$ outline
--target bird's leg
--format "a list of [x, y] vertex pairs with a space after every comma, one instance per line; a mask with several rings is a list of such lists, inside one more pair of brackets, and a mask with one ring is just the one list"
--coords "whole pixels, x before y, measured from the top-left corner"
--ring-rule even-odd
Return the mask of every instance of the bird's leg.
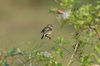
[[48, 38], [51, 40], [51, 37], [47, 35], [44, 36]]
[[41, 39], [45, 38], [44, 37], [44, 35], [42, 35]]

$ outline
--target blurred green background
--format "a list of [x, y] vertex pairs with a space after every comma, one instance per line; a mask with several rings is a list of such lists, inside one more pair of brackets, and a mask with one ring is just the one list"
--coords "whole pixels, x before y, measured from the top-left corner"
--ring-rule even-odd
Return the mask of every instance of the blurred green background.
[[[54, 14], [49, 14], [48, 11], [50, 8], [55, 7], [56, 7], [56, 2], [55, 4], [54, 0], [0, 0], [0, 49], [8, 50], [12, 48], [20, 48], [24, 50], [30, 50], [30, 48], [38, 49], [41, 48], [45, 50], [48, 50], [49, 51], [54, 44], [49, 40], [47, 39], [49, 38], [44, 38], [43, 40], [39, 39], [41, 38], [41, 33], [40, 33], [43, 28], [44, 27], [48, 24], [53, 24], [54, 27], [52, 35], [49, 35], [54, 39], [55, 39], [60, 36], [65, 38], [65, 40], [70, 40], [71, 36], [72, 38], [73, 32], [74, 30], [72, 26], [68, 25], [67, 24], [67, 28], [66, 25], [62, 30], [60, 27], [60, 25], [59, 25], [57, 20]], [[61, 59], [63, 58], [57, 58], [61, 60], [58, 61], [62, 61], [62, 62], [64, 65], [65, 66], [65, 65], [68, 60], [65, 60], [69, 58], [70, 54], [67, 52], [68, 53], [64, 55], [66, 55], [65, 58]], [[69, 46], [64, 46], [69, 49], [70, 48], [72, 47]], [[88, 0], [90, 2], [94, 0]], [[88, 1], [85, 0], [83, 3]], [[76, 66], [77, 66], [77, 62], [76, 61]], [[71, 48], [70, 51], [72, 51]]]
[[[47, 38], [42, 39], [44, 40], [39, 39], [41, 38], [41, 33], [40, 33], [43, 28], [48, 24], [53, 24], [54, 27], [52, 35], [49, 35], [54, 39], [55, 39], [59, 36], [65, 37], [66, 40], [70, 40], [69, 37], [70, 39], [72, 34], [73, 28], [69, 26], [64, 28], [65, 29], [60, 29], [60, 25], [59, 25], [57, 20], [56, 19], [55, 15], [51, 14], [48, 13], [49, 9], [56, 6], [55, 2], [53, 1], [55, 0], [0, 0], [0, 49], [7, 50], [11, 49], [12, 48], [18, 48], [29, 51], [31, 47], [32, 48], [37, 49], [41, 48], [45, 50], [51, 50], [51, 47], [54, 45], [53, 42], [52, 42]], [[66, 64], [64, 58], [62, 60], [60, 57], [60, 61], [63, 61], [63, 64]], [[70, 54], [67, 55], [65, 59], [69, 57]]]
[[[48, 0], [42, 0], [44, 1], [38, 0], [0, 0], [0, 48], [5, 48], [7, 49], [15, 47], [23, 48], [27, 49], [31, 47], [31, 43], [32, 44], [37, 41], [41, 43], [41, 42], [45, 43], [46, 41], [48, 44], [49, 40], [45, 38], [46, 39], [41, 40], [40, 37], [41, 39], [41, 33], [40, 33], [43, 28], [44, 27], [48, 24], [52, 24], [54, 25], [54, 29], [52, 34], [52, 38], [56, 39], [59, 36], [63, 36], [67, 38], [65, 39], [70, 38], [70, 32], [74, 31], [72, 30], [70, 30], [69, 27], [64, 28], [66, 29], [60, 29], [60, 27], [57, 20], [56, 19], [55, 15], [51, 14], [48, 13], [48, 10], [54, 6], [56, 6], [53, 0], [49, 1], [51, 0], [46, 1]], [[64, 30], [64, 33], [63, 31]]]

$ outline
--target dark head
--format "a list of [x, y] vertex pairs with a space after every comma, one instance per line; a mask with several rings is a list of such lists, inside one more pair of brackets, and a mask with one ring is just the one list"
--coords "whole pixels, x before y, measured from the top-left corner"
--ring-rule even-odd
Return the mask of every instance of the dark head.
[[53, 25], [52, 24], [48, 24], [47, 27], [53, 28]]

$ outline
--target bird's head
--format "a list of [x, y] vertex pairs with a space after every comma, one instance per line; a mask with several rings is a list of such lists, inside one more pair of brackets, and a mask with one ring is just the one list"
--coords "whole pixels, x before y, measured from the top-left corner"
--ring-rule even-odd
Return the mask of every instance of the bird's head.
[[52, 24], [48, 24], [47, 27], [53, 28], [53, 25]]

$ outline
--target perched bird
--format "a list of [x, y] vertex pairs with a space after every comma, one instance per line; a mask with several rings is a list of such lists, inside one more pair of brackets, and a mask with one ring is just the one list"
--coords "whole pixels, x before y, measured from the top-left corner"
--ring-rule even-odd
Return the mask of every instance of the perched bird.
[[48, 24], [46, 27], [45, 26], [41, 32], [42, 34], [41, 40], [42, 39], [45, 37], [49, 38], [50, 39], [52, 38], [47, 35], [50, 35], [52, 32], [52, 28], [53, 28], [52, 24]]

